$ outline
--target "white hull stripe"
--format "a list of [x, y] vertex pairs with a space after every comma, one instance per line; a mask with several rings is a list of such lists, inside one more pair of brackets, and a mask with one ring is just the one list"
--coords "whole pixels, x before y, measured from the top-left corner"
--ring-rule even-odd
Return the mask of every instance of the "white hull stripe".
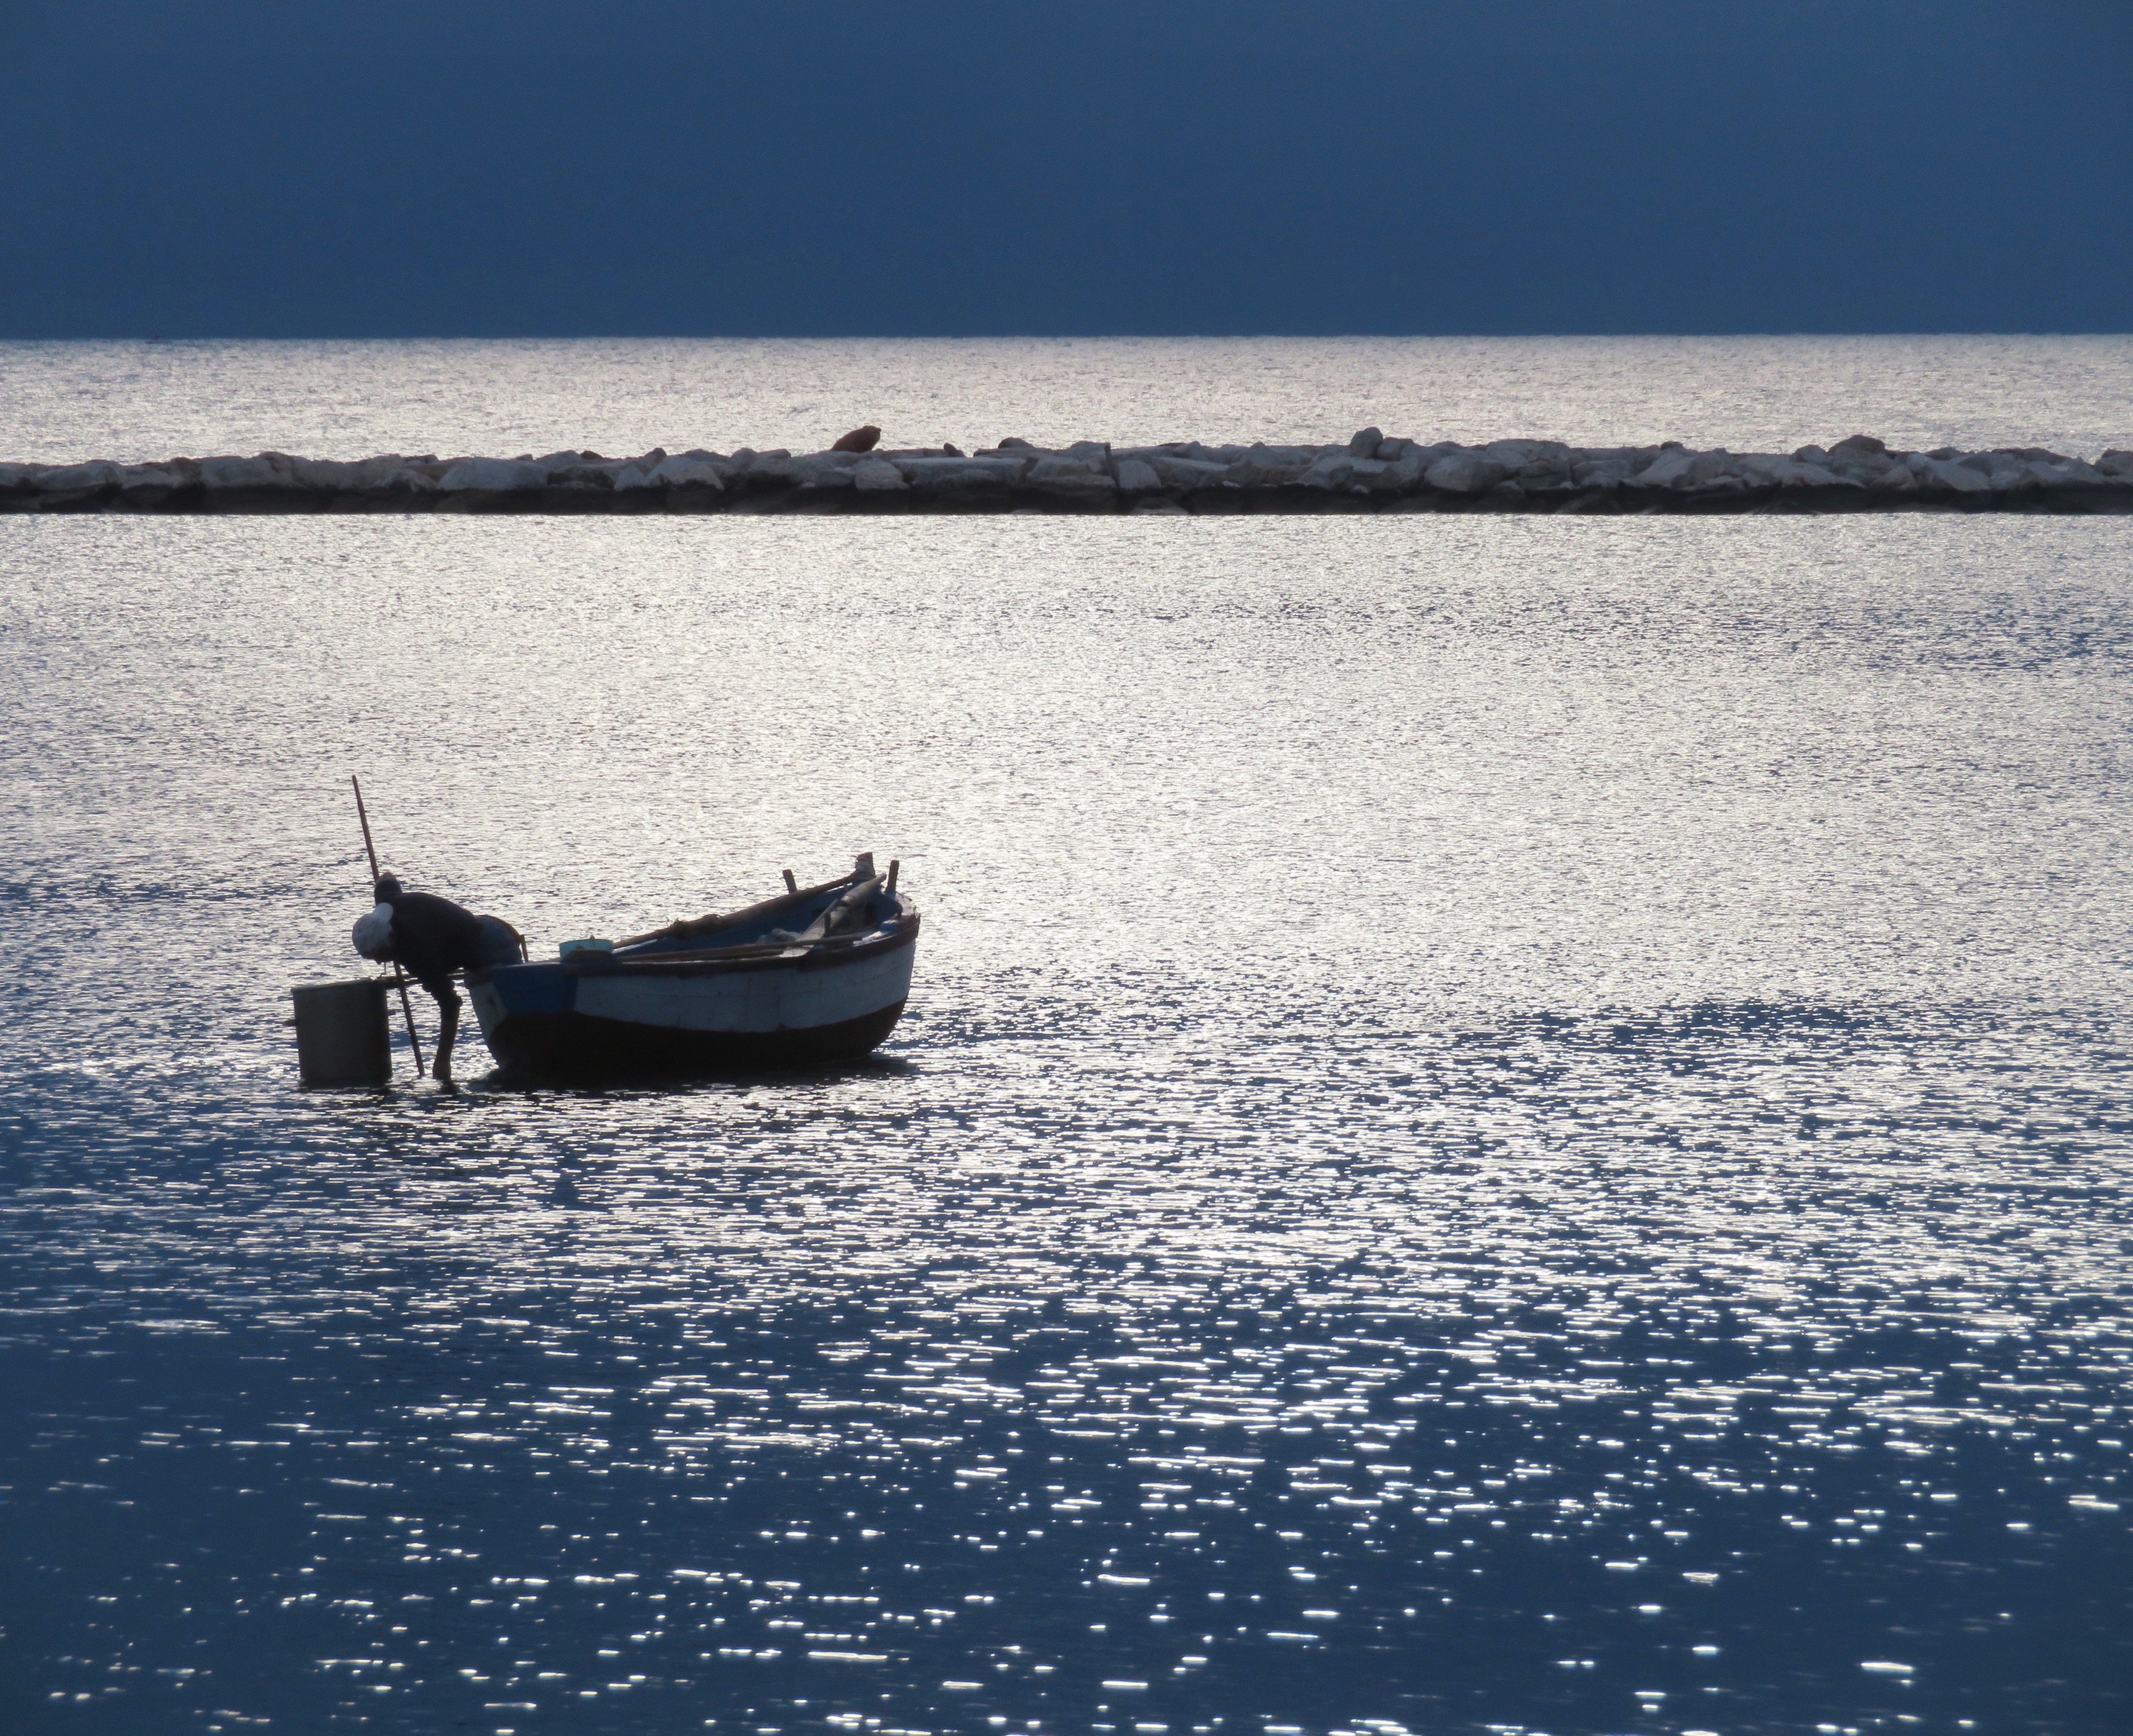
[[704, 1032], [773, 1032], [834, 1025], [872, 1014], [904, 1000], [908, 995], [915, 948], [905, 945], [870, 959], [834, 969], [773, 970], [708, 975], [588, 975], [576, 980], [573, 1010], [580, 1016], [643, 1026]]

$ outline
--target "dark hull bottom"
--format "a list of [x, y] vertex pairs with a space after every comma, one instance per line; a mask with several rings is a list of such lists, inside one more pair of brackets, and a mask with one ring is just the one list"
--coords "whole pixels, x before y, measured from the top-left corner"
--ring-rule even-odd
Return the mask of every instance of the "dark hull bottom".
[[874, 1049], [890, 1034], [904, 1008], [902, 1001], [874, 1013], [837, 1024], [803, 1030], [758, 1033], [696, 1032], [625, 1023], [573, 1013], [509, 1016], [487, 1040], [490, 1051], [507, 1075], [579, 1081], [708, 1077], [744, 1074], [855, 1059]]

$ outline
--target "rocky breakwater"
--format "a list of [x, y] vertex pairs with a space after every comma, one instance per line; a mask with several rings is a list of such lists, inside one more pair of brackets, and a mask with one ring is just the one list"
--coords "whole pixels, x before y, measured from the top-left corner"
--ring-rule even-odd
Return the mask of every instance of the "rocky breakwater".
[[2133, 451], [2111, 450], [2092, 462], [2034, 448], [1907, 453], [1864, 435], [1780, 455], [1692, 450], [1679, 444], [1582, 449], [1539, 440], [1502, 440], [1479, 446], [1389, 437], [1370, 427], [1341, 445], [1208, 445], [1196, 441], [1123, 448], [1091, 440], [1052, 450], [1014, 439], [967, 454], [954, 447], [889, 450], [652, 452], [619, 459], [583, 450], [512, 459], [388, 455], [354, 461], [308, 459], [276, 452], [139, 464], [0, 464], [0, 512], [1039, 512], [1210, 515], [1259, 512], [1812, 512], [1909, 510], [2133, 513]]

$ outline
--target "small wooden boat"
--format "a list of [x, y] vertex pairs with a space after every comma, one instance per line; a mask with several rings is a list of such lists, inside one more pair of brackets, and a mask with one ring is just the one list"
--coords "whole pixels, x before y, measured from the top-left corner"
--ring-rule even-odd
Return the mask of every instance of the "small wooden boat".
[[506, 1073], [575, 1080], [721, 1074], [850, 1059], [873, 1051], [894, 1028], [908, 998], [920, 918], [916, 904], [897, 890], [897, 863], [881, 876], [864, 854], [846, 877], [802, 889], [787, 873], [787, 893], [728, 915], [703, 916], [599, 948], [580, 945], [556, 960], [488, 967], [467, 974], [471, 1000], [489, 1048]]

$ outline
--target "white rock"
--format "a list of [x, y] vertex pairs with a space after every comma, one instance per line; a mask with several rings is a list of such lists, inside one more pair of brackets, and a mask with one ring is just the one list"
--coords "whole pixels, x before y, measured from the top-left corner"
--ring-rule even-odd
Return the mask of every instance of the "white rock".
[[1183, 488], [1197, 488], [1217, 486], [1225, 478], [1228, 465], [1168, 454], [1157, 454], [1144, 460], [1165, 486]]
[[1247, 487], [1271, 487], [1298, 483], [1324, 455], [1311, 449], [1280, 448], [1256, 448], [1249, 450], [1239, 461], [1226, 468], [1225, 478]]
[[1679, 485], [1688, 478], [1692, 467], [1699, 455], [1682, 448], [1672, 448], [1664, 451], [1657, 459], [1631, 478], [1635, 485], [1647, 488], [1671, 488]]
[[1509, 479], [1528, 491], [1567, 489], [1574, 484], [1572, 468], [1567, 450], [1560, 455], [1542, 454], [1514, 469]]
[[1411, 450], [1395, 461], [1372, 459], [1354, 459], [1354, 468], [1350, 488], [1384, 496], [1412, 493], [1419, 486], [1428, 464], [1418, 450]]
[[2007, 488], [2017, 486], [2025, 480], [2026, 466], [2022, 460], [2010, 454], [1994, 452], [1967, 454], [1948, 462], [1983, 475], [1995, 488]]
[[35, 479], [39, 492], [55, 493], [101, 488], [118, 483], [121, 477], [119, 466], [108, 461], [92, 461], [84, 464], [44, 469]]
[[2029, 478], [2045, 486], [2092, 485], [2106, 483], [2112, 479], [2098, 469], [2077, 459], [2063, 458], [2053, 460], [2031, 460], [2025, 466]]
[[1030, 483], [1050, 493], [1091, 496], [1114, 493], [1119, 486], [1107, 473], [1095, 469], [1083, 459], [1074, 456], [1056, 455], [1039, 459], [1030, 472]]
[[1123, 492], [1130, 494], [1148, 493], [1159, 490], [1162, 486], [1161, 479], [1150, 464], [1142, 459], [1128, 458], [1119, 461], [1117, 482]]
[[744, 470], [737, 468], [735, 474], [744, 474], [752, 481], [789, 485], [805, 484], [814, 474], [806, 460], [794, 459], [788, 452], [778, 451], [751, 455]]
[[870, 459], [853, 467], [850, 472], [855, 487], [861, 492], [889, 492], [905, 490], [908, 486], [897, 465], [884, 459]]
[[394, 478], [408, 470], [412, 461], [400, 454], [394, 454], [378, 456], [356, 461], [352, 467], [357, 474], [358, 487], [373, 488], [386, 485]]
[[1481, 449], [1482, 454], [1514, 471], [1538, 462], [1567, 460], [1570, 450], [1564, 443], [1533, 439], [1505, 439], [1491, 442]]
[[664, 459], [652, 472], [652, 481], [670, 486], [689, 485], [705, 487], [723, 492], [727, 468], [710, 461], [707, 457], [693, 454], [678, 454]]
[[545, 471], [550, 486], [584, 488], [611, 488], [616, 477], [630, 465], [623, 461], [599, 461]]
[[185, 478], [176, 471], [156, 464], [140, 464], [122, 467], [118, 478], [121, 488], [130, 489], [153, 488], [176, 488], [184, 485]]
[[1821, 464], [1807, 463], [1794, 458], [1768, 454], [1744, 454], [1733, 460], [1735, 473], [1751, 486], [1787, 487], [1854, 485]]
[[1423, 478], [1430, 488], [1446, 492], [1477, 495], [1507, 478], [1510, 467], [1500, 461], [1473, 453], [1457, 451], [1444, 454], [1428, 465]]
[[356, 463], [303, 459], [291, 460], [291, 473], [297, 483], [307, 488], [335, 491], [350, 489], [362, 486], [364, 479], [361, 466]]
[[1913, 454], [1909, 463], [1910, 468], [1924, 483], [1962, 493], [1990, 493], [1993, 485], [1989, 478], [1977, 470], [1955, 461], [1936, 459], [1923, 454]]
[[450, 465], [436, 485], [443, 492], [472, 491], [503, 493], [537, 490], [547, 485], [547, 474], [540, 465], [531, 461], [508, 460], [487, 458], [465, 458]]
[[286, 487], [288, 479], [262, 459], [217, 455], [200, 461], [201, 481], [209, 490]]
[[1008, 486], [1020, 479], [1024, 464], [1016, 458], [927, 457], [893, 460], [896, 467], [905, 480], [915, 487], [949, 488], [987, 488]]
[[847, 454], [819, 454], [797, 457], [784, 462], [783, 469], [791, 479], [797, 481], [802, 488], [817, 490], [845, 488], [853, 486], [853, 471], [861, 455]]

